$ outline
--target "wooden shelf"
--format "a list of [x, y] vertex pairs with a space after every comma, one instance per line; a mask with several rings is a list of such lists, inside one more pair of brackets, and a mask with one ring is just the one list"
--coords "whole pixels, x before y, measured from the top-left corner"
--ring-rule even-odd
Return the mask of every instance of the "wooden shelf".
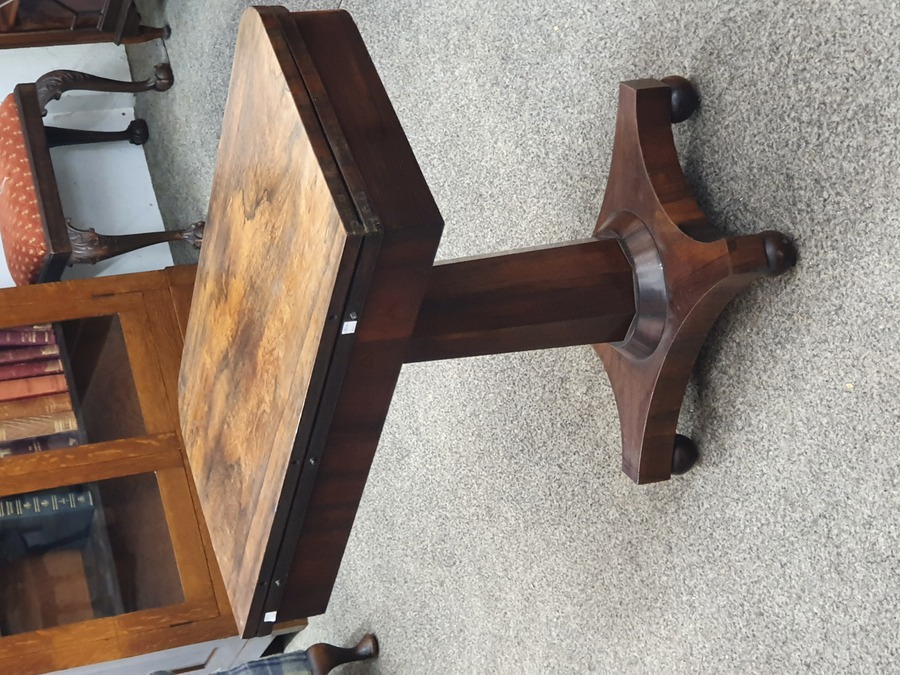
[[14, 24], [8, 30], [0, 32], [0, 49], [70, 44], [105, 42], [126, 43], [141, 42], [167, 36], [167, 29], [144, 26], [132, 0], [20, 0]]
[[[60, 491], [75, 486], [88, 486], [95, 507], [86, 541], [8, 558], [0, 566], [3, 602], [12, 607], [0, 628], [0, 671], [25, 675], [73, 669], [86, 673], [139, 674], [160, 667], [177, 670], [197, 666], [197, 653], [206, 652], [211, 668], [228, 667], [260, 656], [270, 640], [244, 641], [240, 639], [186, 460], [177, 414], [178, 382], [184, 327], [196, 268], [190, 267], [157, 272], [0, 289], [0, 328], [52, 323], [55, 329], [81, 431], [81, 445], [0, 458], [0, 501], [40, 491]], [[110, 663], [129, 658], [126, 665]]]

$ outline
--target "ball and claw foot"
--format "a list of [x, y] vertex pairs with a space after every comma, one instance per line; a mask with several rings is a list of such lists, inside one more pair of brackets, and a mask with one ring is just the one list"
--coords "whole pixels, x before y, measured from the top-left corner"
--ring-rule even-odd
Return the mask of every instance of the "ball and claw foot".
[[166, 63], [160, 63], [155, 68], [152, 88], [158, 92], [164, 92], [171, 88], [174, 82], [174, 76], [170, 64]]
[[196, 249], [200, 249], [202, 245], [205, 227], [205, 221], [197, 221], [184, 230], [179, 231], [181, 236], [179, 238], [189, 243]]
[[149, 139], [149, 129], [146, 120], [139, 118], [132, 121], [126, 130], [129, 135], [129, 142], [134, 145], [144, 145]]
[[699, 456], [696, 446], [690, 438], [680, 434], [676, 434], [673, 451], [672, 474], [677, 475], [682, 475], [691, 469], [696, 462]]
[[691, 82], [685, 78], [680, 76], [669, 76], [662, 79], [663, 83], [668, 85], [671, 89], [671, 123], [676, 124], [685, 121], [696, 111], [700, 103], [699, 95]]

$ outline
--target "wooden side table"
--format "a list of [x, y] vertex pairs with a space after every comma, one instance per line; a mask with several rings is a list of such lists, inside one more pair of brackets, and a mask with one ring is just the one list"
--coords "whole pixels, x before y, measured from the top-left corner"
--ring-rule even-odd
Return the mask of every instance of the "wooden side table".
[[675, 435], [675, 425], [691, 366], [710, 326], [726, 303], [754, 279], [785, 271], [796, 260], [792, 244], [778, 232], [730, 238], [713, 229], [697, 206], [680, 169], [670, 124], [688, 116], [698, 103], [694, 89], [683, 78], [623, 82], [609, 185], [592, 239], [544, 248], [432, 265], [442, 229], [441, 218], [357, 29], [345, 11], [291, 14], [282, 8], [249, 8], [241, 23], [209, 214], [180, 373], [180, 415], [186, 450], [236, 619], [245, 637], [267, 634], [275, 622], [324, 613], [403, 362], [594, 343], [609, 372], [622, 418], [623, 468], [635, 482], [666, 480], [674, 469], [688, 469], [695, 452], [689, 440]]

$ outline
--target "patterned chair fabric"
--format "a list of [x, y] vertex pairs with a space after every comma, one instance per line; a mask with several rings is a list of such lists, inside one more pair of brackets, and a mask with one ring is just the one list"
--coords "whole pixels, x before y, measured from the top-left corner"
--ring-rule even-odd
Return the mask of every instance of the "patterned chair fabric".
[[14, 95], [10, 93], [0, 105], [0, 235], [10, 274], [17, 285], [25, 285], [37, 282], [48, 250], [38, 204], [37, 192], [27, 153], [22, 125]]

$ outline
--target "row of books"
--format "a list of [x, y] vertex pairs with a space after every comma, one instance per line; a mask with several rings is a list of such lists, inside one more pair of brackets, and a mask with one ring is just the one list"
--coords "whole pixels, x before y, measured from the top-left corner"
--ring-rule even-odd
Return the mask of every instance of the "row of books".
[[[93, 618], [92, 595], [82, 558], [88, 542], [101, 534], [93, 525], [99, 506], [96, 488], [88, 485], [74, 485], [0, 498], [0, 556], [2, 593], [0, 634], [7, 635]], [[79, 445], [78, 424], [54, 326], [47, 324], [0, 329], [0, 458]]]
[[0, 329], [0, 458], [8, 456], [75, 446], [79, 444], [78, 425], [64, 370], [60, 349], [53, 326], [46, 324]]

